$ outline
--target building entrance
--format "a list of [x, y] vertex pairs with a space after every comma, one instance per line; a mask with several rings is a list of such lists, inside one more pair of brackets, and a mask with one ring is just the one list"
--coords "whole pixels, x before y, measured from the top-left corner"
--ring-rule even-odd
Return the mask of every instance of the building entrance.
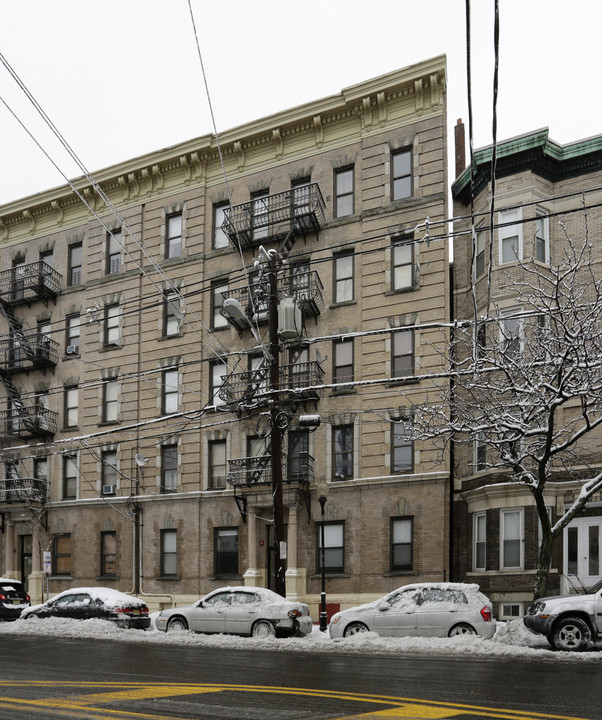
[[565, 530], [564, 537], [564, 565], [565, 573], [569, 579], [566, 590], [570, 592], [570, 580], [579, 588], [580, 584], [586, 587], [593, 585], [602, 578], [601, 567], [602, 518], [580, 518], [572, 521]]

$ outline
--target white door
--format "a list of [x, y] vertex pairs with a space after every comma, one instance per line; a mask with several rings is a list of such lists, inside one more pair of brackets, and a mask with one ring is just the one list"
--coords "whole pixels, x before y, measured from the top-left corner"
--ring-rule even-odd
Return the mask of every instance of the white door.
[[566, 583], [566, 590], [570, 592], [572, 584], [578, 588], [582, 586], [589, 587], [602, 578], [601, 556], [602, 538], [602, 518], [579, 518], [571, 522], [564, 532], [564, 572], [568, 579]]

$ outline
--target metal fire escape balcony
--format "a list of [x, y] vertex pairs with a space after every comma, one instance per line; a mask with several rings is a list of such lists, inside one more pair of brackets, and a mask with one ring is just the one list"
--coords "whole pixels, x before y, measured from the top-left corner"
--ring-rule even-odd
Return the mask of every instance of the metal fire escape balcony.
[[44, 370], [56, 367], [59, 357], [59, 344], [42, 333], [36, 333], [29, 335], [16, 335], [8, 339], [0, 341], [0, 371], [12, 375], [31, 370]]
[[0, 480], [0, 505], [9, 504], [22, 504], [27, 505], [31, 503], [45, 503], [48, 497], [48, 482], [42, 479], [26, 477], [27, 478], [12, 478]]
[[[279, 300], [285, 297], [294, 297], [302, 313], [303, 318], [319, 316], [324, 308], [323, 285], [317, 272], [313, 270], [292, 274], [279, 283], [278, 292]], [[267, 322], [269, 289], [267, 282], [253, 282], [248, 286], [229, 289], [222, 292], [223, 299], [234, 299], [240, 304], [247, 319], [251, 323], [257, 323]], [[220, 313], [239, 331], [247, 329], [248, 325], [243, 318], [234, 318], [220, 308]]]
[[0, 411], [0, 435], [10, 435], [22, 438], [47, 438], [56, 434], [58, 413], [51, 411], [39, 404], [29, 405], [21, 404], [17, 405], [13, 399], [13, 407], [8, 410]]
[[233, 206], [225, 210], [225, 219], [221, 228], [234, 246], [242, 250], [254, 248], [264, 243], [283, 239], [292, 231], [301, 234], [319, 231], [325, 224], [325, 204], [317, 183], [311, 183], [282, 192], [254, 199], [249, 202]]
[[12, 306], [30, 303], [37, 300], [46, 302], [50, 299], [54, 300], [60, 292], [61, 275], [43, 260], [18, 266], [5, 271], [0, 272], [0, 301]]
[[[249, 487], [271, 485], [272, 481], [270, 459], [270, 455], [228, 459], [227, 483], [237, 487]], [[290, 484], [294, 482], [308, 486], [314, 480], [314, 458], [306, 452], [302, 452], [292, 458], [289, 468], [283, 455], [283, 464], [287, 469], [283, 481]]]
[[[226, 375], [218, 392], [221, 399], [229, 406], [240, 406], [255, 407], [268, 404], [271, 394], [267, 391], [269, 371], [269, 366], [263, 364], [261, 367], [248, 371]], [[280, 402], [291, 401], [316, 400], [322, 392], [314, 387], [322, 385], [324, 372], [317, 361], [309, 361], [290, 364], [280, 368]]]

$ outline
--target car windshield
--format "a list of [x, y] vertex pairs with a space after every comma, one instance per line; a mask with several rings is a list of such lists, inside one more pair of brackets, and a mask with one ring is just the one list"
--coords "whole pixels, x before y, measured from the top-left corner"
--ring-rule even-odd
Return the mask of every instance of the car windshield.
[[589, 588], [588, 587], [587, 593], [590, 594], [594, 594], [601, 590], [602, 588], [602, 578], [601, 580]]

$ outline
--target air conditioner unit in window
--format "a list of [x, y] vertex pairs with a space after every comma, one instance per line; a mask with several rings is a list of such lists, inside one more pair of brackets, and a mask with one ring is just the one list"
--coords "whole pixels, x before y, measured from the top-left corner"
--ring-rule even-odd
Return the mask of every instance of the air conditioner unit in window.
[[66, 350], [66, 354], [70, 355], [73, 354], [78, 354], [79, 350], [79, 346], [77, 345], [68, 345]]
[[114, 495], [115, 493], [116, 486], [114, 485], [103, 485], [102, 490], [102, 494], [105, 495]]

